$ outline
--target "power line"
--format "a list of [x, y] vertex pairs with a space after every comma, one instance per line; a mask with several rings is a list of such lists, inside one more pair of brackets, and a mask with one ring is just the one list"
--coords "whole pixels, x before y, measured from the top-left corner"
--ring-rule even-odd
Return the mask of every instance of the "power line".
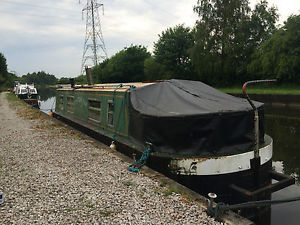
[[13, 5], [22, 5], [28, 7], [40, 8], [47, 9], [51, 9], [64, 11], [73, 12], [74, 14], [78, 12], [79, 11], [67, 9], [55, 7], [49, 6], [45, 6], [27, 3], [20, 2], [16, 1], [6, 0], [1, 0], [0, 4], [1, 3]]
[[[76, 21], [74, 18], [73, 16], [67, 15], [65, 14], [64, 16], [50, 15], [40, 14], [30, 13], [22, 11], [20, 12], [21, 11], [4, 10], [0, 9], [1, 14], [11, 15], [17, 15], [19, 17], [33, 17], [43, 19], [47, 18], [63, 20], [74, 21]], [[68, 17], [63, 17], [66, 16]], [[79, 17], [78, 20], [79, 22]], [[0, 16], [1, 18], [1, 15]]]
[[155, 3], [149, 2], [148, 0], [144, 0], [146, 4], [147, 4], [154, 7], [154, 8], [159, 10], [164, 13], [169, 15], [175, 18], [178, 18], [178, 16], [177, 16], [162, 8], [158, 8], [158, 5]]

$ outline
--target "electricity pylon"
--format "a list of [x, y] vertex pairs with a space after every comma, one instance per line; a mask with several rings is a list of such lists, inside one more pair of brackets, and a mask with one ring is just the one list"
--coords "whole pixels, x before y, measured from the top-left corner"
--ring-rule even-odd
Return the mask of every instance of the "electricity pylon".
[[97, 2], [99, 0], [87, 0], [87, 3], [85, 7], [82, 11], [82, 13], [86, 12], [86, 30], [82, 62], [81, 68], [81, 72], [83, 75], [85, 71], [85, 67], [89, 67], [97, 65], [101, 60], [106, 60], [107, 56], [106, 50], [102, 33], [101, 24], [99, 13], [99, 8], [101, 7], [104, 15], [104, 5]]

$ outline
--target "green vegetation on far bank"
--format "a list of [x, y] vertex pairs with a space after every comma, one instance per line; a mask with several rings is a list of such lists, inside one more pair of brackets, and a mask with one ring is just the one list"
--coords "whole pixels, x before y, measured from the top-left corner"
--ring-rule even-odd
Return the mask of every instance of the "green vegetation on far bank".
[[[251, 86], [249, 84], [249, 87], [247, 87], [247, 93], [250, 94], [270, 94], [289, 95], [300, 95], [300, 85], [285, 85], [279, 86], [267, 85], [263, 85], [255, 86], [257, 85]], [[235, 86], [236, 87], [217, 88], [221, 91], [226, 93], [241, 94], [242, 94], [242, 85], [241, 87], [237, 87]]]

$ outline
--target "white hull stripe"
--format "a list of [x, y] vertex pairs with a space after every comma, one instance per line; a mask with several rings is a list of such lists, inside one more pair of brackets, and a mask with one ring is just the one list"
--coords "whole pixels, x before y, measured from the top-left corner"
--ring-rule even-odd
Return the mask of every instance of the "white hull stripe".
[[[228, 156], [212, 158], [195, 158], [179, 159], [171, 160], [169, 167], [172, 172], [176, 174], [185, 175], [217, 175], [233, 173], [238, 172], [245, 171], [250, 169], [250, 160], [254, 158], [254, 152], [252, 151], [250, 152]], [[272, 159], [273, 149], [273, 140], [270, 144], [260, 149], [261, 165], [265, 164]]]

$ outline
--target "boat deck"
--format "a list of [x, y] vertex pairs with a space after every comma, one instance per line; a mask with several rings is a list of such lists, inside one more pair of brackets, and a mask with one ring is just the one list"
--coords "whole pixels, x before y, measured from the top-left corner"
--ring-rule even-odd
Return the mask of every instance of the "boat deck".
[[85, 91], [91, 92], [96, 91], [94, 92], [100, 91], [104, 91], [111, 92], [115, 91], [116, 92], [122, 92], [129, 91], [127, 90], [131, 87], [139, 88], [154, 84], [154, 82], [133, 82], [131, 83], [113, 83], [99, 84], [95, 84], [91, 86], [85, 85], [76, 85], [72, 88], [71, 86], [65, 86], [61, 88], [57, 89], [60, 91], [80, 91], [87, 92]]

